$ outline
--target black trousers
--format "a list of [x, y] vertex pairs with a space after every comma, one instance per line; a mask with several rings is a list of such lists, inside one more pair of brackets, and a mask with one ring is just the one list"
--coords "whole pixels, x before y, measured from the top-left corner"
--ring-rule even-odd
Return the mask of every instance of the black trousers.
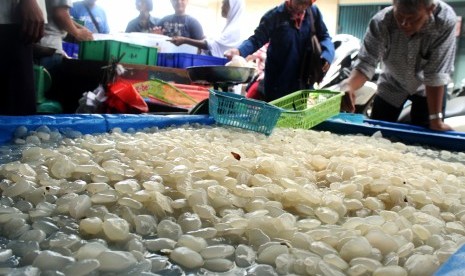
[[34, 83], [33, 61], [32, 52], [32, 44], [26, 44], [21, 37], [21, 30], [19, 25], [0, 24], [0, 36], [2, 40], [0, 44], [0, 115], [31, 115], [36, 113], [36, 95]]
[[[425, 127], [429, 127], [429, 112], [426, 97], [418, 95], [412, 95], [407, 98], [412, 102], [410, 113], [410, 124]], [[393, 106], [385, 101], [377, 95], [376, 95], [374, 99], [372, 111], [370, 118], [376, 120], [380, 120], [392, 122], [396, 122], [398, 118], [404, 107], [405, 106], [397, 107]], [[444, 95], [442, 111], [444, 115], [447, 96], [445, 91]]]

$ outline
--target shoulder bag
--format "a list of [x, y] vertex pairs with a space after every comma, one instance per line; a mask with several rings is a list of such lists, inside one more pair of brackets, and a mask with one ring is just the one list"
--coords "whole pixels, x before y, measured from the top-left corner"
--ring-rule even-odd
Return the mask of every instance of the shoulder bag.
[[305, 51], [304, 57], [302, 61], [301, 70], [301, 81], [300, 85], [301, 89], [307, 89], [311, 87], [316, 83], [320, 83], [322, 80], [325, 74], [322, 69], [323, 65], [323, 61], [321, 57], [322, 52], [320, 43], [316, 34], [314, 19], [313, 14], [311, 7], [309, 7], [307, 11], [309, 13], [311, 24], [310, 44], [312, 49], [310, 56], [309, 51]]

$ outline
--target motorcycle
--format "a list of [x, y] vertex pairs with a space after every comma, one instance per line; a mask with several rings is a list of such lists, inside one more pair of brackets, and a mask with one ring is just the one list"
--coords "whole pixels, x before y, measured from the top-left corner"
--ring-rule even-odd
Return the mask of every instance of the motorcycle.
[[461, 84], [457, 88], [453, 88], [451, 92], [448, 95], [449, 99], [447, 103], [446, 114], [445, 119], [445, 123], [451, 126], [454, 130], [458, 131], [465, 132], [465, 79], [462, 79]]
[[[358, 53], [362, 44], [359, 39], [351, 35], [345, 34], [338, 34], [333, 37], [333, 42], [335, 49], [335, 56], [328, 71], [320, 84], [319, 84], [318, 88], [322, 89], [339, 90], [343, 81], [349, 77], [354, 64], [357, 59]], [[355, 108], [355, 113], [360, 113], [368, 116], [371, 111], [371, 106], [377, 87], [375, 82], [377, 79], [378, 74], [375, 74], [375, 77], [371, 80], [365, 83], [363, 87], [356, 91]]]
[[461, 80], [461, 84], [457, 87], [449, 87], [448, 92], [448, 97], [449, 99], [458, 97], [465, 96], [465, 78]]
[[320, 88], [328, 88], [332, 87], [337, 86], [345, 79], [349, 76], [352, 69], [353, 65], [357, 58], [358, 53], [360, 49], [360, 40], [352, 35], [344, 34], [338, 34], [333, 37], [332, 41], [334, 45], [335, 51], [335, 55], [330, 67], [326, 73], [322, 81], [319, 85]]

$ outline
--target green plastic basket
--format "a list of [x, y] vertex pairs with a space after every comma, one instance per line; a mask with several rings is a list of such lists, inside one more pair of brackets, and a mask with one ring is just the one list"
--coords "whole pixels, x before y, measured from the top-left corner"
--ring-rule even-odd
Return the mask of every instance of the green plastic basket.
[[209, 92], [209, 113], [217, 123], [245, 129], [262, 133], [268, 135], [272, 132], [281, 113], [281, 109], [262, 101], [251, 99], [249, 99], [237, 94], [217, 91], [210, 89]]
[[269, 103], [283, 109], [279, 119], [276, 125], [277, 127], [292, 128], [299, 128], [308, 129], [313, 127], [331, 117], [338, 114], [340, 110], [341, 100], [344, 94], [343, 92], [327, 90], [299, 90]]

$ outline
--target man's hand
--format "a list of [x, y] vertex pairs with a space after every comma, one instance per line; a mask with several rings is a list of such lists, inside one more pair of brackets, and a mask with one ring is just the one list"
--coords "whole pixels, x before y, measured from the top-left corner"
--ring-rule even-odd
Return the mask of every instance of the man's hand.
[[[425, 85], [426, 95], [428, 110], [430, 114], [439, 114], [442, 107], [444, 96], [445, 91], [444, 86], [431, 86]], [[441, 118], [443, 116], [435, 116], [437, 117], [429, 121], [429, 128], [433, 130], [440, 131], [449, 131], [453, 129], [450, 126], [444, 123]]]
[[20, 9], [20, 14], [22, 22], [22, 32], [26, 43], [34, 43], [39, 41], [43, 37], [44, 33], [44, 19], [42, 11], [38, 5], [36, 0], [22, 0], [19, 5]]
[[350, 86], [347, 78], [341, 82], [340, 87], [340, 91], [344, 91], [345, 93], [342, 99], [341, 104], [341, 111], [348, 112], [352, 113], [355, 112], [355, 91], [350, 90]]
[[93, 39], [93, 35], [91, 31], [86, 28], [78, 28], [73, 36], [79, 41], [92, 41]]
[[59, 28], [67, 32], [74, 37], [77, 41], [88, 41], [93, 40], [93, 36], [91, 31], [90, 31], [85, 27], [73, 21], [69, 13], [69, 6], [60, 6], [53, 9], [52, 15], [55, 21]]
[[164, 34], [164, 29], [161, 27], [157, 26], [157, 27], [152, 28], [151, 33], [162, 35]]
[[345, 94], [342, 100], [341, 107], [341, 111], [351, 112], [351, 113], [355, 112], [355, 105], [356, 91], [364, 85], [368, 79], [364, 74], [356, 69], [351, 71], [351, 72], [349, 77], [343, 81], [341, 83], [340, 87], [340, 91], [344, 91]]
[[326, 60], [322, 59], [324, 63], [322, 69], [323, 72], [325, 73], [329, 70], [330, 66], [330, 65]]
[[177, 46], [181, 46], [179, 45], [185, 44], [186, 41], [185, 37], [179, 36], [175, 36], [168, 40], [168, 41], [172, 43]]
[[230, 49], [224, 52], [223, 56], [230, 60], [235, 56], [238, 55], [240, 55], [240, 51], [238, 49], [235, 48], [231, 49]]
[[351, 113], [355, 112], [355, 92], [351, 91], [345, 91], [345, 93], [342, 99], [341, 106], [341, 111], [349, 112]]
[[431, 130], [442, 131], [449, 131], [453, 130], [449, 125], [445, 124], [442, 120], [438, 118], [439, 119], [431, 120], [429, 126], [429, 127]]

